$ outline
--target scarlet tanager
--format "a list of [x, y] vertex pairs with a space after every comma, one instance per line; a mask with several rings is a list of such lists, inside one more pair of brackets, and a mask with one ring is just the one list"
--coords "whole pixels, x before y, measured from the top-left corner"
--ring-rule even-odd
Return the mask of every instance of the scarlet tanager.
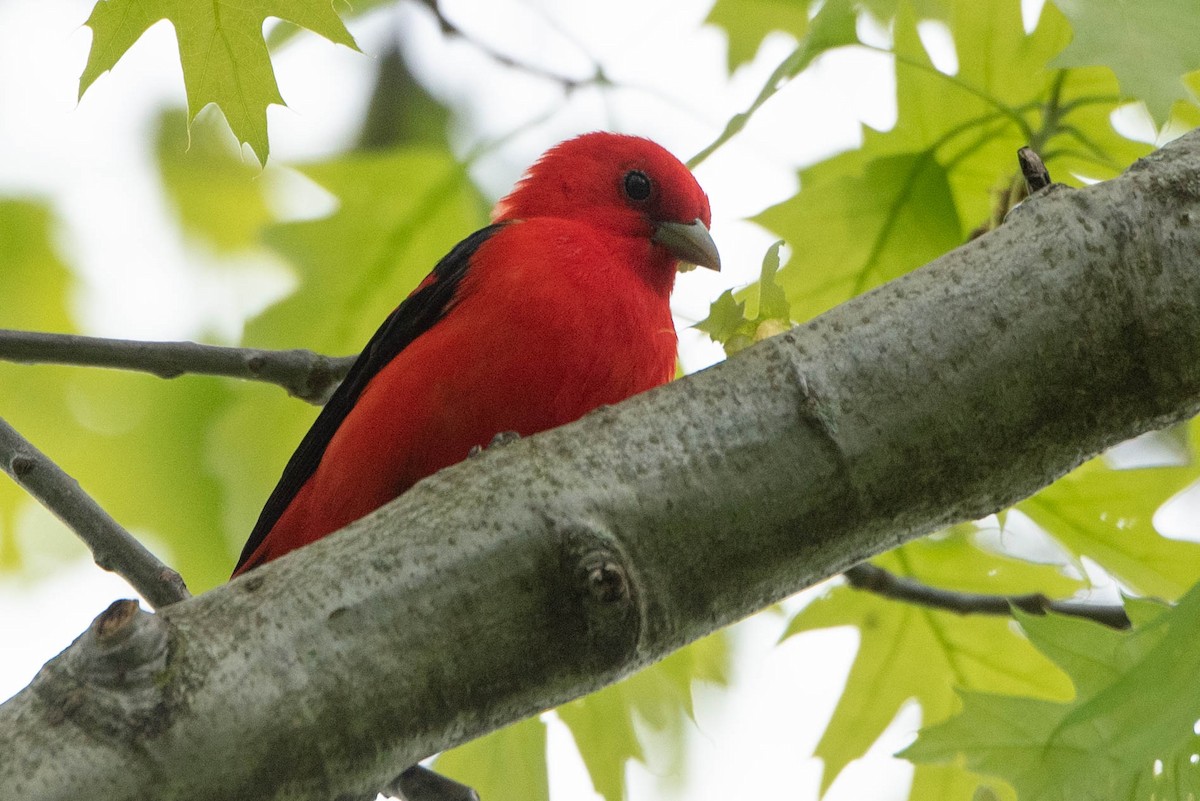
[[711, 222], [709, 200], [687, 168], [663, 148], [645, 138], [593, 132], [561, 143], [544, 154], [493, 211], [494, 223], [458, 243], [382, 324], [301, 442], [264, 507], [235, 568], [235, 576], [329, 534], [390, 501], [424, 477], [465, 458], [473, 446], [488, 444], [496, 433], [511, 431], [526, 436], [570, 422], [599, 406], [613, 404], [671, 379], [677, 343], [668, 302], [680, 261], [719, 270], [719, 256], [707, 229]]

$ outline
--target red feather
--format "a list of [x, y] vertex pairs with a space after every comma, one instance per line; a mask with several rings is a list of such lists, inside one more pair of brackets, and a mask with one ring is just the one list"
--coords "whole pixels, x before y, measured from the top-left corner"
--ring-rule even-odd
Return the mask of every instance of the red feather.
[[573, 421], [600, 405], [611, 404], [665, 382], [673, 375], [676, 340], [668, 301], [680, 256], [717, 268], [716, 255], [706, 231], [711, 219], [707, 198], [686, 168], [657, 144], [635, 137], [596, 133], [569, 140], [548, 151], [496, 208], [496, 224], [463, 241], [397, 309], [371, 341], [286, 468], [241, 556], [236, 575], [333, 532], [393, 499], [421, 479], [466, 457], [473, 445], [486, 445], [498, 432], [513, 431], [525, 436]]

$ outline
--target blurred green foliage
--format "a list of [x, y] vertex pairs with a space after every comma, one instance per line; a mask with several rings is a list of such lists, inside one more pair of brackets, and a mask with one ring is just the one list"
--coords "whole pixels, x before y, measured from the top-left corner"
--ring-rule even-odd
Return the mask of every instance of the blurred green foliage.
[[161, 20], [170, 20], [177, 38], [185, 83], [189, 118], [193, 118], [210, 103], [218, 105], [238, 141], [248, 144], [263, 164], [268, 158], [267, 107], [273, 104], [283, 105], [262, 31], [268, 17], [285, 19], [319, 34], [333, 42], [357, 49], [356, 43], [330, 2], [323, 0], [247, 0], [234, 4], [208, 4], [179, 0], [101, 0], [85, 24], [92, 29], [92, 43], [79, 88], [81, 96], [99, 76], [110, 70], [150, 27]]
[[[1116, 4], [1047, 3], [1031, 33], [1025, 33], [1018, 2], [950, 1], [870, 6], [870, 13], [891, 23], [897, 87], [897, 123], [885, 132], [864, 127], [862, 146], [802, 169], [799, 194], [761, 213], [756, 220], [791, 245], [792, 257], [770, 280], [783, 287], [792, 321], [801, 322], [923, 264], [995, 226], [1024, 188], [1013, 153], [1024, 144], [1036, 148], [1056, 180], [1075, 183], [1112, 177], [1152, 147], [1123, 137], [1111, 123], [1115, 111], [1133, 100], [1145, 99], [1161, 124], [1172, 100], [1184, 99], [1182, 73], [1200, 66], [1185, 32], [1200, 18], [1176, 5], [1172, 11]], [[981, 770], [1029, 790], [1037, 749], [1052, 732], [1040, 727], [1023, 743], [1030, 755], [1018, 775], [1005, 763], [1004, 734], [1024, 709], [1014, 700], [1010, 715], [996, 714], [987, 692], [1060, 701], [1071, 696], [1071, 682], [1034, 649], [1044, 644], [1015, 632], [1008, 623], [887, 604], [846, 586], [838, 586], [792, 618], [785, 636], [832, 626], [855, 626], [862, 636], [846, 689], [814, 755], [824, 759], [823, 793], [849, 762], [863, 756], [907, 701], [918, 701], [925, 725], [942, 723], [910, 753], [925, 755], [915, 773], [911, 799], [1012, 797], [1012, 787], [971, 772]], [[1153, 515], [1165, 502], [1200, 478], [1197, 463], [1118, 471], [1104, 459], [1095, 459], [1016, 507], [1062, 546], [1065, 566], [1099, 565], [1132, 591], [1175, 600], [1200, 578], [1200, 544], [1164, 538], [1154, 527]], [[971, 527], [958, 527], [938, 539], [910, 543], [874, 561], [894, 573], [938, 587], [990, 593], [1040, 592], [1067, 597], [1081, 586], [1058, 568], [1002, 557], [979, 545]], [[760, 319], [741, 306], [754, 288], [720, 297], [699, 327], [733, 352], [746, 345]], [[710, 19], [730, 27], [730, 61], [739, 60], [763, 34], [758, 15], [737, 20], [734, 0], [721, 1]], [[946, 24], [958, 63], [953, 75], [936, 69], [917, 30], [923, 18]], [[1109, 42], [1126, 32], [1106, 23], [1120, 13], [1132, 19], [1133, 34], [1162, 44], [1149, 68], [1133, 48], [1097, 46], [1100, 27]], [[1141, 752], [1104, 775], [1144, 776], [1149, 763]], [[1186, 763], [1187, 745], [1177, 738], [1171, 764], [1194, 784], [1198, 768]], [[1198, 123], [1195, 104], [1175, 104], [1175, 125], [1185, 128]], [[1084, 644], [1098, 626], [1075, 622], [1063, 630]], [[965, 690], [970, 714], [944, 725], [958, 706], [954, 689]], [[1119, 713], [1133, 726], [1137, 698], [1127, 697]], [[1096, 794], [1045, 794], [1039, 785], [1029, 798], [1085, 798]], [[1059, 4], [1089, 35], [1074, 33]], [[1169, 783], [1164, 797], [1184, 797]], [[803, 47], [804, 27], [793, 32]], [[1066, 749], [1054, 758], [1070, 762]], [[966, 765], [952, 756], [966, 752]]]
[[1200, 685], [1195, 678], [1200, 669], [1200, 585], [1195, 585], [1172, 609], [1133, 600], [1128, 613], [1138, 625], [1132, 632], [1116, 632], [1072, 618], [1017, 615], [1026, 637], [1069, 675], [1075, 690], [1072, 698], [1051, 700], [963, 690], [961, 714], [928, 729], [903, 754], [919, 762], [947, 762], [963, 755], [970, 767], [1006, 778], [1021, 798], [1060, 801], [1089, 798], [1192, 799], [1200, 790], [1200, 769], [1195, 762], [1200, 736], [1196, 730]]
[[[1018, 0], [826, 0], [717, 0], [707, 21], [727, 34], [729, 69], [752, 61], [768, 34], [797, 42], [744, 113], [734, 118], [706, 154], [738, 134], [756, 110], [824, 53], [844, 46], [886, 52], [894, 63], [898, 120], [888, 131], [863, 127], [861, 145], [800, 170], [800, 192], [754, 218], [789, 246], [786, 263], [774, 246], [754, 287], [721, 295], [699, 327], [734, 352], [913, 269], [999, 224], [1021, 189], [1014, 151], [1033, 145], [1057, 181], [1073, 183], [1110, 178], [1152, 148], [1122, 136], [1111, 123], [1116, 110], [1142, 100], [1157, 124], [1198, 125], [1200, 15], [1183, 3], [1050, 0], [1027, 34]], [[917, 702], [927, 731], [907, 754], [918, 761], [912, 799], [1024, 798], [1117, 797], [1196, 793], [1195, 738], [1182, 724], [1199, 717], [1195, 685], [1200, 545], [1162, 537], [1153, 520], [1161, 505], [1200, 478], [1198, 462], [1118, 471], [1101, 457], [1016, 507], [1062, 550], [1059, 564], [1037, 564], [994, 549], [971, 524], [899, 548], [876, 561], [896, 574], [942, 588], [991, 593], [1039, 592], [1065, 597], [1088, 586], [1081, 565], [1099, 566], [1131, 592], [1181, 602], [1172, 609], [1131, 601], [1135, 631], [1117, 634], [1085, 622], [1022, 617], [1019, 629], [1007, 620], [958, 616], [886, 601], [839, 584], [795, 615], [783, 636], [832, 627], [854, 627], [861, 639], [845, 690], [815, 752], [825, 765], [822, 790], [869, 749], [906, 703]], [[171, 18], [180, 41], [190, 111], [164, 111], [155, 136], [162, 186], [188, 239], [215, 254], [269, 253], [292, 267], [296, 289], [246, 324], [245, 345], [351, 354], [448, 248], [487, 220], [487, 203], [447, 144], [448, 113], [413, 80], [398, 52], [384, 57], [358, 148], [317, 163], [260, 168], [241, 159], [240, 141], [267, 156], [266, 104], [279, 101], [261, 24], [268, 12], [353, 47], [353, 41], [325, 0], [258, 0], [224, 19], [183, 0], [111, 0], [96, 5], [93, 48], [80, 88], [111, 67], [152, 21]], [[223, 581], [270, 488], [316, 411], [269, 386], [197, 376], [172, 381], [106, 371], [0, 364], [0, 412], [201, 591]], [[658, 759], [660, 773], [682, 770], [693, 682], [728, 683], [732, 654], [720, 634], [695, 644], [641, 674], [557, 711], [575, 739], [598, 792], [610, 801], [622, 798], [628, 759]], [[60, 238], [53, 211], [35, 199], [0, 200], [0, 327], [73, 332], [75, 279], [55, 244]], [[440, 756], [438, 768], [479, 788], [490, 801], [547, 798], [546, 724], [534, 718]], [[0, 482], [0, 572], [34, 578], [82, 552], [82, 546], [8, 482]], [[334, 211], [316, 219], [280, 222], [271, 194], [289, 181], [307, 181], [328, 195]], [[934, 65], [920, 31], [929, 21], [946, 27], [958, 66], [948, 73]], [[214, 26], [238, 46], [202, 53], [185, 45]], [[858, 33], [863, 14], [891, 35], [890, 45], [862, 44]], [[679, 746], [653, 757], [639, 731]], [[297, 28], [281, 22], [267, 39], [281, 47]], [[1186, 426], [1191, 453], [1200, 427]], [[355, 3], [354, 14], [385, 4]]]

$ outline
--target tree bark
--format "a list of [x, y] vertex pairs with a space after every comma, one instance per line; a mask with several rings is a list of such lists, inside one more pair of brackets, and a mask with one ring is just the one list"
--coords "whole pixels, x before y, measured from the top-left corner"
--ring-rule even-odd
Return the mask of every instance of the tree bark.
[[957, 521], [976, 519], [1009, 506], [1116, 442], [1194, 415], [1200, 407], [1200, 134], [1191, 134], [1137, 164], [1119, 179], [1082, 190], [1050, 187], [1016, 209], [1004, 226], [912, 273], [718, 366], [551, 432], [490, 450], [431, 478], [365, 520], [230, 584], [152, 614], [117, 604], [0, 711], [0, 797], [31, 799], [353, 798], [369, 794], [416, 760], [610, 683], [679, 647], [888, 548]]

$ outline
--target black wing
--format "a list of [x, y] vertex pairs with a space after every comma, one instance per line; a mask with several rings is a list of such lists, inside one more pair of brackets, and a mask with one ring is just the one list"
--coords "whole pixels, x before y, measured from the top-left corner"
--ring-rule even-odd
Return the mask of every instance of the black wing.
[[367, 344], [345, 377], [324, 407], [288, 462], [277, 485], [269, 497], [239, 557], [235, 574], [261, 544], [300, 489], [315, 471], [330, 441], [371, 379], [400, 352], [441, 318], [447, 310], [476, 250], [503, 226], [498, 224], [481, 229], [456, 245], [432, 270], [435, 280], [420, 288], [402, 302], [389, 316]]

